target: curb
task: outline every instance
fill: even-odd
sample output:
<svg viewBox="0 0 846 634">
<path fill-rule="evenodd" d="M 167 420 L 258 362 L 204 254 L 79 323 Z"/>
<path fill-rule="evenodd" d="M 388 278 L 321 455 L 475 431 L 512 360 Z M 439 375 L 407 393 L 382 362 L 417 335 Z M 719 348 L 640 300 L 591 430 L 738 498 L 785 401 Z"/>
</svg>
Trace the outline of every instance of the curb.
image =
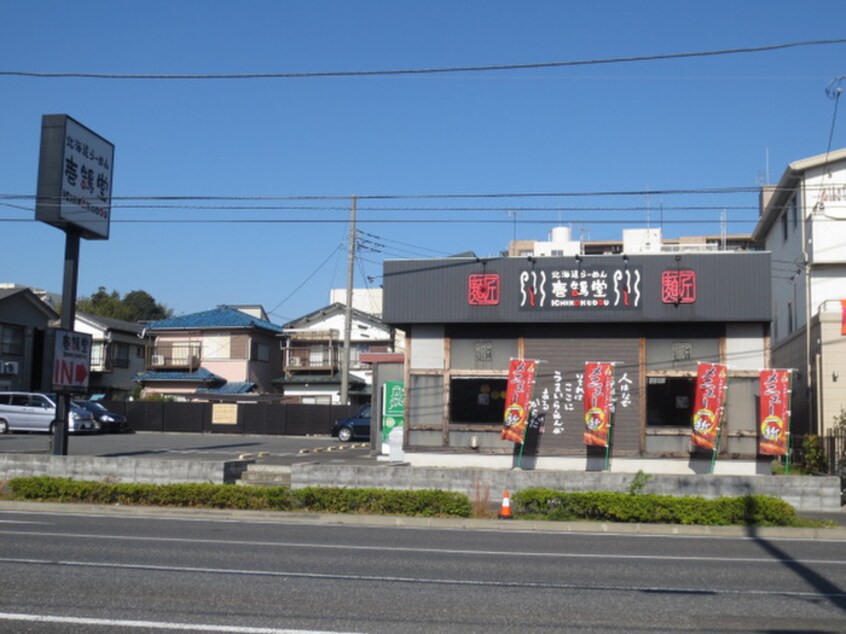
<svg viewBox="0 0 846 634">
<path fill-rule="evenodd" d="M 418 528 L 504 532 L 528 532 L 585 535 L 592 534 L 625 535 L 651 537 L 686 537 L 819 540 L 826 541 L 846 541 L 846 527 L 822 528 L 715 526 L 699 526 L 656 524 L 628 524 L 601 522 L 559 522 L 511 519 L 507 520 L 471 518 L 436 518 L 315 513 L 297 513 L 277 511 L 252 511 L 221 509 L 205 509 L 37 502 L 0 501 L 0 512 L 38 513 L 53 514 L 63 513 L 90 516 L 104 515 L 111 516 L 237 521 L 261 523 L 347 525 L 383 527 Z"/>
</svg>

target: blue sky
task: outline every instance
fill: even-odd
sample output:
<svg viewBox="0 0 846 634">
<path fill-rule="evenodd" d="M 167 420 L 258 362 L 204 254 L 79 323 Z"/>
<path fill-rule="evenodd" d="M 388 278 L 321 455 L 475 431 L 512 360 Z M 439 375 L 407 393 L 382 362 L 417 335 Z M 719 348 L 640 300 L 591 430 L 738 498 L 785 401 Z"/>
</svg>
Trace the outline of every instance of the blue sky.
<svg viewBox="0 0 846 634">
<path fill-rule="evenodd" d="M 790 161 L 826 152 L 836 103 L 825 96 L 826 85 L 846 72 L 846 44 L 756 53 L 633 63 L 467 73 L 249 80 L 58 79 L 0 75 L 0 132 L 4 156 L 0 173 L 0 279 L 61 292 L 65 234 L 33 219 L 41 115 L 67 113 L 116 145 L 111 239 L 82 242 L 78 294 L 89 295 L 101 286 L 124 293 L 142 288 L 180 315 L 227 304 L 262 304 L 280 324 L 328 304 L 329 288 L 345 286 L 347 221 L 352 195 L 357 195 L 364 250 L 356 267 L 356 286 L 379 286 L 383 258 L 434 257 L 468 251 L 487 256 L 501 252 L 512 238 L 545 239 L 551 227 L 561 222 L 586 239 L 621 239 L 622 227 L 661 226 L 666 236 L 719 233 L 723 209 L 729 234 L 751 232 L 757 212 L 757 193 L 507 197 L 498 195 L 749 188 L 778 178 Z M 167 75 L 297 73 L 505 65 L 642 56 L 742 48 L 846 37 L 846 3 L 839 1 L 511 1 L 142 1 L 0 2 L 0 71 Z M 846 124 L 835 125 L 832 148 L 846 146 Z M 224 197 L 232 200 L 165 200 L 161 197 Z M 483 198 L 443 198 L 463 194 L 485 194 Z"/>
</svg>

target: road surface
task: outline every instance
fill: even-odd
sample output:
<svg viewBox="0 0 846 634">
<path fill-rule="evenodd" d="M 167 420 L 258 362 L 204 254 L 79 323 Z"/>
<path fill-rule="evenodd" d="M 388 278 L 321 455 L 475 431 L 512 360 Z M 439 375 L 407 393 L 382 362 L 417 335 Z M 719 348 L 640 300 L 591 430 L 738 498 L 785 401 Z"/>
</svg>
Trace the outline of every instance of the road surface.
<svg viewBox="0 0 846 634">
<path fill-rule="evenodd" d="M 492 523 L 493 530 L 387 527 L 372 525 L 341 525 L 292 516 L 258 520 L 251 515 L 213 517 L 134 510 L 102 512 L 11 511 L 0 508 L 0 632 L 102 632 L 173 631 L 266 633 L 293 632 L 437 633 L 628 632 L 846 632 L 846 542 L 745 538 L 655 537 L 628 535 L 519 532 L 502 523 Z"/>
</svg>

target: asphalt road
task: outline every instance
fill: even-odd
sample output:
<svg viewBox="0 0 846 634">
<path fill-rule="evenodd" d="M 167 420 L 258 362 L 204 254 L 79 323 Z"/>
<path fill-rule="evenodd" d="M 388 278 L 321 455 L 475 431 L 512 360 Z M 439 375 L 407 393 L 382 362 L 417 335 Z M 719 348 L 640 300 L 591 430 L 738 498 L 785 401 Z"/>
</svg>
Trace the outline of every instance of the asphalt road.
<svg viewBox="0 0 846 634">
<path fill-rule="evenodd" d="M 68 455 L 111 457 L 130 457 L 163 459 L 228 460 L 236 459 L 245 454 L 266 454 L 261 461 L 266 464 L 290 464 L 297 461 L 377 460 L 371 453 L 368 443 L 342 443 L 336 438 L 328 436 L 290 436 L 139 432 L 131 434 L 90 434 L 72 435 L 68 440 Z M 0 436 L 0 453 L 25 453 L 50 454 L 50 436 L 46 434 L 11 433 Z"/>
<path fill-rule="evenodd" d="M 522 533 L 511 530 L 456 530 L 327 524 L 289 518 L 258 520 L 246 516 L 214 520 L 185 514 L 169 516 L 135 510 L 97 514 L 0 510 L 0 632 L 128 632 L 132 631 L 417 633 L 460 632 L 841 632 L 846 631 L 846 544 L 823 541 L 628 536 L 595 534 Z"/>
</svg>

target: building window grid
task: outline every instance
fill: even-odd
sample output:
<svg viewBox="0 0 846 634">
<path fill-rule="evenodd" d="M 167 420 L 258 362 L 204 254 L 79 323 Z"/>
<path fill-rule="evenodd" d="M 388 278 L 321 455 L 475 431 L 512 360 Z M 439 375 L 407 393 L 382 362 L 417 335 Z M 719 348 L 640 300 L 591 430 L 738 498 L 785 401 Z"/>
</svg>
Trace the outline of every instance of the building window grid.
<svg viewBox="0 0 846 634">
<path fill-rule="evenodd" d="M 0 354 L 16 356 L 23 356 L 24 346 L 24 328 L 21 326 L 16 326 L 5 324 L 0 326 Z"/>
</svg>

